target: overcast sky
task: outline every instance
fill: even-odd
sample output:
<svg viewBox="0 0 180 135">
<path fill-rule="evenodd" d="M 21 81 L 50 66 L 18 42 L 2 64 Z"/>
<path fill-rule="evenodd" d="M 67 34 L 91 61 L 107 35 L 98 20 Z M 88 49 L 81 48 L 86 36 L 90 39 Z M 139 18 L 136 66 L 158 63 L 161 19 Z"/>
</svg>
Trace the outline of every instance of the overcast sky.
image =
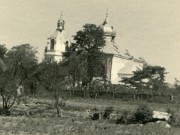
<svg viewBox="0 0 180 135">
<path fill-rule="evenodd" d="M 40 60 L 43 56 L 44 48 L 47 42 L 47 38 L 55 31 L 58 18 L 60 17 L 61 11 L 63 11 L 63 17 L 66 22 L 65 26 L 66 32 L 70 39 L 79 30 L 80 30 L 85 23 L 93 23 L 99 25 L 104 21 L 107 7 L 109 10 L 109 21 L 117 32 L 117 36 L 115 40 L 117 45 L 122 53 L 126 48 L 133 55 L 136 57 L 142 57 L 150 64 L 164 66 L 169 73 L 166 78 L 166 81 L 173 83 L 175 77 L 180 79 L 180 10 L 179 6 L 180 4 L 180 0 L 0 0 L 0 44 L 5 44 L 9 49 L 13 46 L 25 43 L 29 43 L 38 49 Z"/>
</svg>

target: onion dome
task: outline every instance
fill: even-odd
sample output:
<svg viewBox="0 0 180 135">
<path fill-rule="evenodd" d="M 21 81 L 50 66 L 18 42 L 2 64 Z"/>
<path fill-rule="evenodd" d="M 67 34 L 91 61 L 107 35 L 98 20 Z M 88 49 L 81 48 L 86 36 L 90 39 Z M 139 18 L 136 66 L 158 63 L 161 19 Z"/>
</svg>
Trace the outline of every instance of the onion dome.
<svg viewBox="0 0 180 135">
<path fill-rule="evenodd" d="M 60 31 L 64 30 L 65 21 L 62 19 L 62 12 L 61 15 L 57 23 L 57 30 L 61 30 Z"/>
<path fill-rule="evenodd" d="M 102 25 L 101 24 L 101 28 L 102 28 L 104 32 L 104 36 L 109 36 L 115 38 L 116 34 L 116 32 L 113 27 L 113 26 L 108 23 L 108 11 L 107 11 L 105 20 L 104 21 Z"/>
</svg>

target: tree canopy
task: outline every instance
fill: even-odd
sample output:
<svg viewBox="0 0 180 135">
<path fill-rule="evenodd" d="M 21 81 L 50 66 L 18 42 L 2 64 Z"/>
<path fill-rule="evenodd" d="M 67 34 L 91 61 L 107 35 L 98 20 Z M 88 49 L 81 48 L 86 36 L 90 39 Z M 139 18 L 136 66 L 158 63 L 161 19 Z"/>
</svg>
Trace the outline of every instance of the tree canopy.
<svg viewBox="0 0 180 135">
<path fill-rule="evenodd" d="M 39 65 L 37 70 L 36 71 L 35 75 L 37 79 L 44 88 L 54 97 L 55 101 L 55 108 L 56 106 L 58 116 L 60 116 L 59 103 L 60 96 L 62 98 L 63 91 L 68 82 L 66 82 L 65 77 L 68 76 L 67 68 L 61 63 L 58 63 L 54 61 L 48 60 L 43 60 Z"/>
<path fill-rule="evenodd" d="M 94 24 L 85 24 L 82 30 L 78 31 L 74 37 L 74 39 L 75 43 L 71 44 L 71 45 L 67 50 L 67 51 L 64 55 L 67 59 L 68 60 L 68 64 L 70 71 L 71 74 L 74 78 L 75 81 L 78 77 L 78 80 L 86 80 L 87 82 L 91 82 L 93 77 L 99 76 L 102 76 L 102 74 L 100 75 L 98 74 L 103 72 L 100 71 L 103 70 L 102 62 L 101 57 L 102 59 L 102 54 L 101 50 L 102 48 L 105 44 L 104 34 L 102 29 Z"/>
<path fill-rule="evenodd" d="M 5 55 L 5 56 L 3 59 L 4 63 L 6 64 L 7 68 L 4 72 L 2 71 L 0 71 L 0 76 L 1 74 L 0 81 L 0 93 L 3 100 L 3 109 L 8 110 L 14 103 L 16 99 L 17 94 L 16 91 L 19 86 L 19 85 L 23 84 L 25 85 L 32 77 L 34 69 L 37 64 L 36 52 L 38 51 L 28 44 L 24 44 L 22 45 L 16 46 L 9 50 L 8 52 L 6 51 L 7 49 L 3 46 L 0 47 L 1 52 L 5 53 L 2 55 L 1 53 L 1 57 Z"/>
<path fill-rule="evenodd" d="M 4 72 L 5 72 L 7 68 L 6 65 L 3 60 L 4 58 L 5 53 L 6 55 L 7 49 L 5 45 L 1 45 L 0 43 L 0 69 Z"/>
<path fill-rule="evenodd" d="M 165 81 L 165 77 L 166 71 L 165 73 L 165 68 L 160 66 L 153 66 L 147 65 L 145 66 L 144 66 L 142 70 L 138 69 L 138 70 L 133 72 L 134 74 L 132 77 L 128 78 L 123 78 L 121 82 L 122 82 L 127 85 L 129 85 L 138 89 L 138 88 L 159 89 L 161 87 L 165 86 L 164 79 Z"/>
</svg>

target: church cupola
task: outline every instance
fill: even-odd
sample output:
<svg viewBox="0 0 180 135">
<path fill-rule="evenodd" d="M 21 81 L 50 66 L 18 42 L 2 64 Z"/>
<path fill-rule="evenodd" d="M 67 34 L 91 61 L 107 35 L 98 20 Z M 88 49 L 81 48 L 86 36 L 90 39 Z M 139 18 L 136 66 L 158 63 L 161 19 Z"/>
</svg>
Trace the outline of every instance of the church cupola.
<svg viewBox="0 0 180 135">
<path fill-rule="evenodd" d="M 64 30 L 65 21 L 62 19 L 62 13 L 57 23 L 57 30 L 61 30 L 60 31 Z"/>
<path fill-rule="evenodd" d="M 116 36 L 116 32 L 113 27 L 113 26 L 109 24 L 108 19 L 108 11 L 107 9 L 106 17 L 104 21 L 101 26 L 102 29 L 104 33 L 105 38 L 106 37 L 110 37 L 112 42 L 113 40 L 114 42 L 114 40 Z"/>
</svg>

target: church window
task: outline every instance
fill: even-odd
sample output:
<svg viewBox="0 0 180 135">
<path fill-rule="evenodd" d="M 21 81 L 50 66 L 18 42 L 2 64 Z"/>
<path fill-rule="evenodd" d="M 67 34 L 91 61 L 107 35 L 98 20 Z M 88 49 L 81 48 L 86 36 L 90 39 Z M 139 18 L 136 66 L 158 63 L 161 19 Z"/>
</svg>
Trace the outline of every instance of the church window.
<svg viewBox="0 0 180 135">
<path fill-rule="evenodd" d="M 51 40 L 50 50 L 54 50 L 55 41 L 56 40 L 52 39 Z"/>
</svg>

